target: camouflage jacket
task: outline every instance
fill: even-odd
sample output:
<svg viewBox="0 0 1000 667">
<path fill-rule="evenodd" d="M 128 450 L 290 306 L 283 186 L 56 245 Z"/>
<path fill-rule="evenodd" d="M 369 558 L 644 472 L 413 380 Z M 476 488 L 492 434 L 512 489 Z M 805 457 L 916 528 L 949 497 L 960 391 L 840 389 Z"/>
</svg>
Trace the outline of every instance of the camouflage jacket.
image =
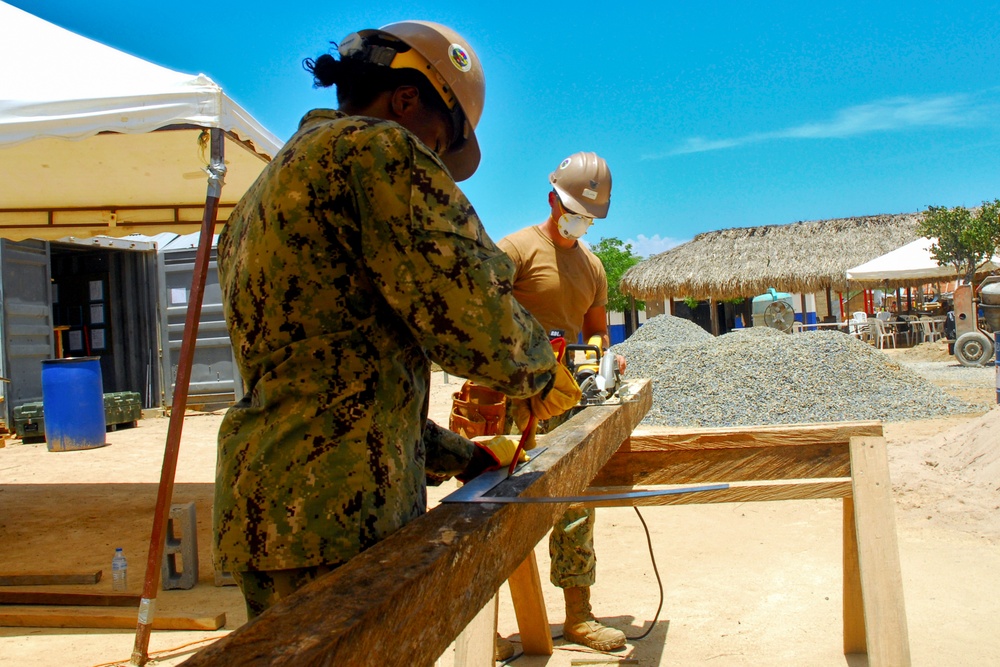
<svg viewBox="0 0 1000 667">
<path fill-rule="evenodd" d="M 513 264 L 488 237 L 476 213 L 436 155 L 398 123 L 315 109 L 240 201 L 218 241 L 218 265 L 226 320 L 247 395 L 227 413 L 220 428 L 214 516 L 216 566 L 229 571 L 270 570 L 342 563 L 426 511 L 425 462 L 432 472 L 454 474 L 464 465 L 462 447 L 426 422 L 431 360 L 449 372 L 517 396 L 535 395 L 549 382 L 555 361 L 544 330 L 512 297 Z"/>
</svg>

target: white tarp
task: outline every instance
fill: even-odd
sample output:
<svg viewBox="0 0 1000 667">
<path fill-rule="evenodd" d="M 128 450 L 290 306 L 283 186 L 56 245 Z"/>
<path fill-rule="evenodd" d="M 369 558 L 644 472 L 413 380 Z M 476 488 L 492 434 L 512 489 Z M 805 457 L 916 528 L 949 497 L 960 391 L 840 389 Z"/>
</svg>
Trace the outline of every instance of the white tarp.
<svg viewBox="0 0 1000 667">
<path fill-rule="evenodd" d="M 956 271 L 951 265 L 939 265 L 930 250 L 936 239 L 923 237 L 847 271 L 846 276 L 849 281 L 859 283 L 883 283 L 888 281 L 890 285 L 901 284 L 917 284 L 938 281 L 950 281 L 958 278 Z M 1000 258 L 995 256 L 981 271 L 988 272 L 997 269 L 1000 264 Z"/>
<path fill-rule="evenodd" d="M 225 159 L 228 170 L 221 205 L 236 203 L 282 143 L 228 96 L 208 76 L 175 72 L 65 30 L 0 1 L 0 184 L 0 236 L 23 239 L 34 234 L 17 232 L 17 228 L 35 228 L 40 239 L 69 235 L 84 236 L 87 225 L 94 225 L 97 233 L 157 232 L 165 214 L 147 210 L 155 206 L 176 207 L 169 217 L 186 231 L 201 218 L 197 209 L 205 201 L 207 149 L 199 140 L 203 128 L 220 128 L 226 131 Z M 64 231 L 50 232 L 51 226 L 61 226 Z"/>
</svg>

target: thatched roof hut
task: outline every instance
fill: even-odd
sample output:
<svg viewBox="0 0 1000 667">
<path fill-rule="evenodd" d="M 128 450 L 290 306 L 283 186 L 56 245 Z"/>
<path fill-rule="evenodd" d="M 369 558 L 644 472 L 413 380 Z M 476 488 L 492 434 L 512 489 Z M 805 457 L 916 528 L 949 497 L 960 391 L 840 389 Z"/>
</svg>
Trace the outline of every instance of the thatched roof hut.
<svg viewBox="0 0 1000 667">
<path fill-rule="evenodd" d="M 780 291 L 816 294 L 829 288 L 836 292 L 847 291 L 845 271 L 919 238 L 917 227 L 923 213 L 908 213 L 802 222 L 789 224 L 727 229 L 699 234 L 691 241 L 651 257 L 628 270 L 621 279 L 621 291 L 638 299 L 704 298 L 727 299 L 757 295 L 772 287 Z"/>
</svg>

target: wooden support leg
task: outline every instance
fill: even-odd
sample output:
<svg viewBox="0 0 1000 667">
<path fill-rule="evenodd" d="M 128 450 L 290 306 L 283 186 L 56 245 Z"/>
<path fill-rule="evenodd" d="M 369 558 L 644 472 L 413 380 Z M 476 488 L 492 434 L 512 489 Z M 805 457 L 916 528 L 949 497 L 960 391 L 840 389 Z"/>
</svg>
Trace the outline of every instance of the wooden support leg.
<svg viewBox="0 0 1000 667">
<path fill-rule="evenodd" d="M 852 437 L 850 443 L 859 571 L 862 592 L 869 667 L 908 667 L 911 663 L 895 522 L 884 437 Z"/>
<path fill-rule="evenodd" d="M 454 666 L 459 667 L 495 667 L 495 640 L 497 625 L 498 597 L 494 596 L 483 608 L 455 640 Z"/>
<path fill-rule="evenodd" d="M 511 593 L 524 653 L 528 655 L 553 655 L 553 646 L 536 558 L 533 550 L 508 579 L 508 583 Z"/>
<path fill-rule="evenodd" d="M 845 654 L 867 653 L 864 620 L 864 613 L 859 565 L 854 503 L 852 497 L 844 497 L 843 502 L 843 638 Z"/>
</svg>

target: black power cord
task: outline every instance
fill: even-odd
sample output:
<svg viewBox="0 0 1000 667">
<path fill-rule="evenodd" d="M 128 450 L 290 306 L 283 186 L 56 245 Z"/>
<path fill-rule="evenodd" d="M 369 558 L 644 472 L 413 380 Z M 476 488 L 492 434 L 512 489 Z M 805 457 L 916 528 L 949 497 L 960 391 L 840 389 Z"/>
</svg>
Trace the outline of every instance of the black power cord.
<svg viewBox="0 0 1000 667">
<path fill-rule="evenodd" d="M 644 530 L 651 562 L 658 586 L 659 592 L 659 600 L 657 609 L 649 626 L 642 634 L 634 637 L 625 636 L 628 641 L 638 641 L 646 638 L 656 626 L 663 605 L 664 597 L 664 591 L 663 584 L 655 559 L 650 533 L 648 527 L 637 506 L 632 506 L 641 523 Z M 523 652 L 516 654 L 505 660 L 500 664 L 505 665 L 509 665 L 524 655 Z M 552 636 L 555 641 L 563 638 L 562 634 Z"/>
<path fill-rule="evenodd" d="M 632 506 L 643 526 L 646 538 L 653 570 L 658 584 L 659 592 L 659 603 L 653 619 L 646 631 L 635 637 L 626 637 L 627 640 L 634 641 L 641 640 L 648 636 L 656 625 L 664 600 L 664 592 L 662 580 L 656 564 L 652 543 L 648 527 L 637 506 Z"/>
</svg>

